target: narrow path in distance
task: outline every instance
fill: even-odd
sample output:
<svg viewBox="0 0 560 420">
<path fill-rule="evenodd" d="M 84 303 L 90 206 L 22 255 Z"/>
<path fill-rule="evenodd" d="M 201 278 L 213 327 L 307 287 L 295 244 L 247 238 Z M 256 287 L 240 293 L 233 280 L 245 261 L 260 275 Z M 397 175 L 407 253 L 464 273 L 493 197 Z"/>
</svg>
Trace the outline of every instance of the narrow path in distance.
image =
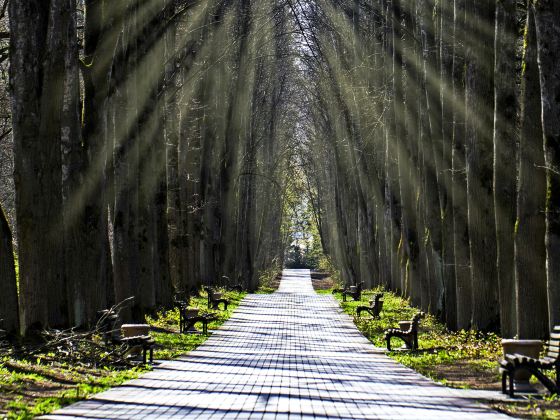
<svg viewBox="0 0 560 420">
<path fill-rule="evenodd" d="M 470 393 L 441 386 L 390 359 L 372 345 L 355 327 L 350 317 L 343 313 L 335 299 L 329 295 L 318 295 L 313 291 L 309 270 L 284 270 L 279 291 L 271 295 L 248 295 L 230 319 L 199 348 L 176 360 L 163 363 L 142 377 L 61 410 L 45 418 L 58 419 L 81 418 L 189 418 L 244 419 L 248 418 L 363 419 L 437 419 L 474 418 L 479 419 L 508 418 L 489 409 L 469 397 Z"/>
</svg>

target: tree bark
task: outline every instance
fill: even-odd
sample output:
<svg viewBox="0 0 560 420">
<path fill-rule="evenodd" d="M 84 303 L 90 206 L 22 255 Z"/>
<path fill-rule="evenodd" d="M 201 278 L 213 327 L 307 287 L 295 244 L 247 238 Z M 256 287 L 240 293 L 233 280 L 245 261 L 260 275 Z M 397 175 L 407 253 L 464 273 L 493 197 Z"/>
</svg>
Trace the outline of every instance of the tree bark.
<svg viewBox="0 0 560 420">
<path fill-rule="evenodd" d="M 515 223 L 515 286 L 517 323 L 515 333 L 519 339 L 538 339 L 545 338 L 548 332 L 548 321 L 546 283 L 546 257 L 545 240 L 546 226 L 544 208 L 546 201 L 546 172 L 544 168 L 544 155 L 542 145 L 542 127 L 539 114 L 534 111 L 540 108 L 540 87 L 537 60 L 535 27 L 531 8 L 528 8 L 524 42 L 520 120 L 519 163 L 519 180 L 517 202 L 517 219 Z"/>
<path fill-rule="evenodd" d="M 454 12 L 453 31 L 454 35 L 453 54 L 452 88 L 453 94 L 453 135 L 452 158 L 452 190 L 453 212 L 453 235 L 455 262 L 457 312 L 457 329 L 469 329 L 471 322 L 471 310 L 472 294 L 468 228 L 467 217 L 467 193 L 465 151 L 465 109 L 464 105 L 465 72 L 464 68 L 465 58 L 465 0 L 454 0 Z"/>
<path fill-rule="evenodd" d="M 60 143 L 62 107 L 64 91 L 65 55 L 67 47 L 63 29 L 67 23 L 63 12 L 64 0 L 54 0 L 49 3 L 37 0 L 25 2 L 9 2 L 10 26 L 10 82 L 12 90 L 12 114 L 14 142 L 17 225 L 19 252 L 22 325 L 24 331 L 31 327 L 58 327 L 67 325 L 67 305 L 62 242 L 63 232 L 60 220 L 62 214 L 61 163 Z"/>
<path fill-rule="evenodd" d="M 471 327 L 476 330 L 485 331 L 496 329 L 499 324 L 497 289 L 495 282 L 497 276 L 496 269 L 495 226 L 493 200 L 493 146 L 492 141 L 493 79 L 492 75 L 493 64 L 492 37 L 488 35 L 487 28 L 492 27 L 495 14 L 494 2 L 489 0 L 468 0 L 466 3 L 468 40 L 466 44 L 466 74 L 465 107 L 467 111 L 466 124 L 466 159 L 468 214 L 471 268 L 472 295 Z"/>
<path fill-rule="evenodd" d="M 514 337 L 516 328 L 514 266 L 514 234 L 516 215 L 516 204 L 517 172 L 516 164 L 517 146 L 515 141 L 516 135 L 517 101 L 516 86 L 516 0 L 511 0 L 496 2 L 496 15 L 494 52 L 495 56 L 494 75 L 494 166 L 493 179 L 496 232 L 497 266 L 497 277 L 499 292 L 501 333 L 503 337 Z"/>
<path fill-rule="evenodd" d="M 560 3 L 553 0 L 544 0 L 533 3 L 537 36 L 537 54 L 539 66 L 541 93 L 542 130 L 543 134 L 547 177 L 546 216 L 546 256 L 548 299 L 548 314 L 551 326 L 560 324 L 560 308 L 558 304 L 560 300 L 560 247 L 560 85 L 560 56 L 558 52 L 560 48 Z"/>
<path fill-rule="evenodd" d="M 19 312 L 17 288 L 17 283 L 11 231 L 3 210 L 0 206 L 0 289 L 3 293 L 2 304 L 0 307 L 0 318 L 4 321 L 0 324 L 0 328 L 10 333 L 17 333 L 19 330 Z"/>
<path fill-rule="evenodd" d="M 89 308 L 93 299 L 95 283 L 91 281 L 90 265 L 84 268 L 84 263 L 90 255 L 86 255 L 87 225 L 81 194 L 83 186 L 84 174 L 85 151 L 83 147 L 80 120 L 80 87 L 78 61 L 77 28 L 76 3 L 72 0 L 67 0 L 64 9 L 66 25 L 65 37 L 66 35 L 64 94 L 61 122 L 62 180 L 62 191 L 64 203 L 64 245 L 65 273 L 68 297 L 68 312 L 70 326 L 84 326 L 95 321 L 95 316 Z"/>
<path fill-rule="evenodd" d="M 549 320 L 551 326 L 560 324 L 560 268 L 560 215 L 560 74 L 558 70 L 560 66 L 560 19 L 560 2 L 553 0 L 541 0 L 533 3 L 537 38 L 537 52 L 540 76 L 542 127 L 544 141 L 545 161 L 547 172 L 546 225 L 547 273 Z"/>
<path fill-rule="evenodd" d="M 98 0 L 87 0 L 85 4 L 86 15 L 84 33 L 84 53 L 86 64 L 83 69 L 84 81 L 84 88 L 82 129 L 86 159 L 84 163 L 84 174 L 83 201 L 87 243 L 83 263 L 83 289 L 88 298 L 86 318 L 91 322 L 96 320 L 97 311 L 107 308 L 114 303 L 113 269 L 110 254 L 108 230 L 108 207 L 113 207 L 115 203 L 110 201 L 114 194 L 112 190 L 114 172 L 112 167 L 114 140 L 114 132 L 110 131 L 109 118 L 114 102 L 110 97 L 110 83 L 115 81 L 113 71 L 115 63 L 116 48 L 123 22 L 123 18 L 126 2 L 116 4 Z"/>
</svg>

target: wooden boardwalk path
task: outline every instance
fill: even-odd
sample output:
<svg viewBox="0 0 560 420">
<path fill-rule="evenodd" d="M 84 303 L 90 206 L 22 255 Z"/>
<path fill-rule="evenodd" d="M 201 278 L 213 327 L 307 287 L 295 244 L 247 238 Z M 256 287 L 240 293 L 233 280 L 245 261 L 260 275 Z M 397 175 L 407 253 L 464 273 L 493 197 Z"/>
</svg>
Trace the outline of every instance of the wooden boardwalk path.
<svg viewBox="0 0 560 420">
<path fill-rule="evenodd" d="M 180 359 L 163 363 L 142 377 L 61 410 L 44 418 L 59 419 L 82 418 L 124 418 L 128 419 L 151 418 L 281 419 L 286 418 L 303 419 L 450 419 L 463 418 L 478 419 L 507 418 L 479 404 L 473 397 L 476 393 L 446 388 L 436 384 L 385 356 L 381 349 L 376 349 L 359 332 L 332 296 L 314 293 L 308 270 L 285 270 L 279 290 L 271 295 L 249 295 L 226 324 L 212 335 L 204 345 Z"/>
</svg>

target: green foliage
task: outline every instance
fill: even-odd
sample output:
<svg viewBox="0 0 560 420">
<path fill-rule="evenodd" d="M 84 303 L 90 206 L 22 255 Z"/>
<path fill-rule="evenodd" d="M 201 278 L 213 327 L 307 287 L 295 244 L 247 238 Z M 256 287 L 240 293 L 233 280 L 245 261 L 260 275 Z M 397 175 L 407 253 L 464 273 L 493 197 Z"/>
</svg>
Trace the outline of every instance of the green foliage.
<svg viewBox="0 0 560 420">
<path fill-rule="evenodd" d="M 294 168 L 290 181 L 286 195 L 282 233 L 286 238 L 286 245 L 284 259 L 284 265 L 288 268 L 298 268 L 319 269 L 321 260 L 324 256 L 316 217 L 310 197 L 314 194 L 310 189 L 306 174 L 299 168 Z"/>
<path fill-rule="evenodd" d="M 276 289 L 277 276 L 281 271 L 282 267 L 279 261 L 275 260 L 271 266 L 267 268 L 262 270 L 259 274 L 259 287 L 257 291 L 258 294 L 268 294 L 273 293 Z"/>
</svg>

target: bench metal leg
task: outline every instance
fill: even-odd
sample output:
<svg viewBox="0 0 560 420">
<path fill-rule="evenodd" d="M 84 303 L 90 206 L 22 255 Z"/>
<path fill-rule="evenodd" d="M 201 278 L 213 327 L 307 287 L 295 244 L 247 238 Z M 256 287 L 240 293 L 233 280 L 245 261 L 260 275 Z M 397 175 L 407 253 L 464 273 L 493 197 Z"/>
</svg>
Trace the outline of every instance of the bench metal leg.
<svg viewBox="0 0 560 420">
<path fill-rule="evenodd" d="M 514 397 L 514 373 L 515 372 L 511 371 L 509 373 L 509 395 L 510 397 Z"/>
</svg>

